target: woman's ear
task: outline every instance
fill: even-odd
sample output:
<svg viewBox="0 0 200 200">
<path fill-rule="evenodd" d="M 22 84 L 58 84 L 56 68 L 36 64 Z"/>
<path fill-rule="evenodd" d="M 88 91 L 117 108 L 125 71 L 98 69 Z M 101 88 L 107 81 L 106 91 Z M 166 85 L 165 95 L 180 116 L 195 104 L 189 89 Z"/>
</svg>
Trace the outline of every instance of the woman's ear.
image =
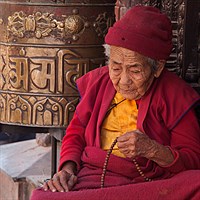
<svg viewBox="0 0 200 200">
<path fill-rule="evenodd" d="M 157 63 L 157 67 L 155 72 L 154 73 L 154 77 L 158 78 L 163 70 L 166 62 L 165 60 L 158 60 Z"/>
</svg>

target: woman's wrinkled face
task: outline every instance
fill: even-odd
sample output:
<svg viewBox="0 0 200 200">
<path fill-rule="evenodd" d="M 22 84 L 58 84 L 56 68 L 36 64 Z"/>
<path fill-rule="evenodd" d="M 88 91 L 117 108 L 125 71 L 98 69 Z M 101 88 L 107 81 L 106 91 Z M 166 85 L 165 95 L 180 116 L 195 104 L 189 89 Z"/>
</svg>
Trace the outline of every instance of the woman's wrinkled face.
<svg viewBox="0 0 200 200">
<path fill-rule="evenodd" d="M 111 46 L 110 50 L 109 69 L 109 74 L 112 82 L 116 91 L 120 93 L 124 98 L 131 100 L 136 100 L 141 98 L 146 92 L 152 83 L 154 78 L 154 74 L 152 66 L 147 62 L 147 58 L 142 55 L 138 53 L 121 47 Z"/>
</svg>

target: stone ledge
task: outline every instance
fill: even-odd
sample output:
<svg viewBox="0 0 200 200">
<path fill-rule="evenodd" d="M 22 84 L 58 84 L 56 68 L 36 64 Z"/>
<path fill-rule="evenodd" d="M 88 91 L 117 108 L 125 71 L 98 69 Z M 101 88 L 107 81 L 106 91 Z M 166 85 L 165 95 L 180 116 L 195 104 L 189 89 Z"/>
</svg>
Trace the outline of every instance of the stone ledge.
<svg viewBox="0 0 200 200">
<path fill-rule="evenodd" d="M 32 190 L 36 188 L 39 184 L 41 182 L 45 179 L 50 177 L 51 167 L 51 147 L 46 147 L 38 146 L 35 139 L 33 140 L 29 140 L 21 142 L 12 143 L 8 144 L 0 145 L 0 200 L 29 200 Z"/>
</svg>

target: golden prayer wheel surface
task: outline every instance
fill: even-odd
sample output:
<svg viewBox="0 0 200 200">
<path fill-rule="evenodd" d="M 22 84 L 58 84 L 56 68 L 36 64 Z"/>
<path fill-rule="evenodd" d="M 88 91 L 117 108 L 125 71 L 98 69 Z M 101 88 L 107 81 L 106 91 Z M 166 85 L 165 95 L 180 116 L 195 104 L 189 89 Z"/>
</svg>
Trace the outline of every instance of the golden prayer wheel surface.
<svg viewBox="0 0 200 200">
<path fill-rule="evenodd" d="M 21 0 L 13 1 L 0 1 L 0 123 L 2 124 L 41 127 L 66 127 L 70 120 L 77 104 L 79 100 L 77 90 L 75 84 L 76 79 L 92 69 L 99 67 L 104 64 L 104 50 L 102 46 L 105 34 L 114 21 L 114 11 L 115 1 L 89 0 L 82 1 L 43 0 L 26 1 Z"/>
</svg>

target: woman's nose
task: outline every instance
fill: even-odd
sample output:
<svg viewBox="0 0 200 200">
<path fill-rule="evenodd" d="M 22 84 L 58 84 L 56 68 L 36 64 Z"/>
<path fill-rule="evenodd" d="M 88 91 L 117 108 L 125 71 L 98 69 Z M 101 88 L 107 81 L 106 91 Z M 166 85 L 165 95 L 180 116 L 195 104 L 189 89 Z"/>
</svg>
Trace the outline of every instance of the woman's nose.
<svg viewBox="0 0 200 200">
<path fill-rule="evenodd" d="M 132 83 L 132 81 L 128 73 L 124 72 L 122 72 L 121 75 L 120 79 L 120 83 L 124 85 L 128 85 Z"/>
</svg>

